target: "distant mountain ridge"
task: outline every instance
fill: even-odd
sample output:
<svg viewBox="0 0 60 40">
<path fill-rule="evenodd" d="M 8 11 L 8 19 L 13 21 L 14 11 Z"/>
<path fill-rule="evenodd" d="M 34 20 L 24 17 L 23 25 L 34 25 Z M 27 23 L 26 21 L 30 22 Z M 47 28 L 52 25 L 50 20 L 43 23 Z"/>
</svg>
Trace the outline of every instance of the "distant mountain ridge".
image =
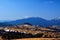
<svg viewBox="0 0 60 40">
<path fill-rule="evenodd" d="M 29 23 L 33 25 L 46 26 L 51 26 L 56 25 L 60 25 L 60 19 L 56 20 L 57 19 L 47 20 L 46 20 L 42 18 L 38 17 L 31 17 L 29 18 L 21 19 L 13 21 L 5 22 L 4 23 L 12 24 L 13 25 L 17 25 L 27 23 Z"/>
<path fill-rule="evenodd" d="M 53 24 L 54 25 L 60 25 L 60 18 L 57 18 L 50 20 Z"/>
<path fill-rule="evenodd" d="M 9 23 L 14 25 L 26 23 L 31 23 L 29 24 L 35 25 L 46 26 L 46 24 L 48 24 L 47 27 L 50 23 L 50 22 L 44 19 L 37 17 L 32 17 L 30 18 L 22 19 L 14 21 L 9 22 Z"/>
</svg>

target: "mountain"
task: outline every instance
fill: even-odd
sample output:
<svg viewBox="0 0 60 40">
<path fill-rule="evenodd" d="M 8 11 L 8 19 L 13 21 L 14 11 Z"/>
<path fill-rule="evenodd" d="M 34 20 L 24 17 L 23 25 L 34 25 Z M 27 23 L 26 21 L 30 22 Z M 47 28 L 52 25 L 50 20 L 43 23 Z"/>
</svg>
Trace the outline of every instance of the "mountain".
<svg viewBox="0 0 60 40">
<path fill-rule="evenodd" d="M 42 18 L 38 17 L 31 17 L 29 18 L 21 19 L 13 21 L 9 21 L 0 23 L 1 25 L 0 26 L 3 25 L 1 26 L 5 25 L 4 26 L 14 25 L 18 25 L 22 24 L 27 23 L 34 25 L 37 25 L 45 27 L 48 26 L 56 26 L 54 25 L 59 26 L 60 26 L 60 18 L 56 18 L 51 20 L 46 20 Z"/>
<path fill-rule="evenodd" d="M 0 27 L 2 27 L 13 26 L 12 24 L 4 23 L 0 23 Z"/>
<path fill-rule="evenodd" d="M 33 25 L 38 25 L 43 26 L 47 26 L 51 25 L 51 22 L 42 18 L 36 17 L 32 17 L 28 18 L 22 19 L 19 20 L 7 22 L 14 25 L 15 25 L 27 23 L 29 23 Z"/>
<path fill-rule="evenodd" d="M 14 25 L 7 23 L 11 20 L 0 20 L 0 27 L 3 27 L 12 26 Z"/>
<path fill-rule="evenodd" d="M 57 18 L 50 20 L 52 23 L 52 25 L 60 25 L 60 17 L 58 18 Z"/>
</svg>

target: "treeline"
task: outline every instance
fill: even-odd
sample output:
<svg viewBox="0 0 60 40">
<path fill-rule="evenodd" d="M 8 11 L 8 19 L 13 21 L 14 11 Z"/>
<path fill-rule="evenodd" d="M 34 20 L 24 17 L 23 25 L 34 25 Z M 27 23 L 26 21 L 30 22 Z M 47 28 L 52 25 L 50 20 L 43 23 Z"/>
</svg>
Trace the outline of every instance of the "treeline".
<svg viewBox="0 0 60 40">
<path fill-rule="evenodd" d="M 7 32 L 3 34 L 2 37 L 4 39 L 14 39 L 25 38 L 57 38 L 57 37 L 56 33 L 55 35 L 48 34 L 50 33 L 46 34 L 38 33 L 34 35 L 35 34 L 27 33 L 29 34 L 25 33 L 14 32 Z"/>
<path fill-rule="evenodd" d="M 2 37 L 2 38 L 7 39 L 13 39 L 24 38 L 38 38 L 42 37 L 43 34 L 38 34 L 34 35 L 30 33 L 28 34 L 16 32 L 7 32 L 3 34 Z"/>
</svg>

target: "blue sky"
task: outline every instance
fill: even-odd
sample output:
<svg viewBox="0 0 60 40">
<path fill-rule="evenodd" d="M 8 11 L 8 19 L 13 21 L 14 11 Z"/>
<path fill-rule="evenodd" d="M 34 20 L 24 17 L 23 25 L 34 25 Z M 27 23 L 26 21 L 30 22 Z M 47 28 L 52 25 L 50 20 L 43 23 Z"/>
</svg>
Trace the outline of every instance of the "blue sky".
<svg viewBox="0 0 60 40">
<path fill-rule="evenodd" d="M 60 0 L 0 0 L 0 20 L 15 20 L 24 18 L 33 17 L 40 17 L 45 19 L 49 19 L 47 20 L 52 19 L 59 17 L 60 17 Z"/>
</svg>

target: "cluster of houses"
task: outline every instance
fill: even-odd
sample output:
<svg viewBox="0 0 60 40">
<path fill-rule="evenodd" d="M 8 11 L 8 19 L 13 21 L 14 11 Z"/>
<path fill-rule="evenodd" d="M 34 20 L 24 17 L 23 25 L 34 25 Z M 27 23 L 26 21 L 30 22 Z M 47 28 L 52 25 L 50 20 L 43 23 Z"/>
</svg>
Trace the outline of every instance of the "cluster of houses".
<svg viewBox="0 0 60 40">
<path fill-rule="evenodd" d="M 1 31 L 0 32 L 4 33 L 5 32 L 17 32 L 24 33 L 28 34 L 25 32 L 23 32 L 13 29 L 16 28 L 15 26 L 13 27 L 4 27 L 6 28 L 1 27 L 0 29 Z M 32 25 L 27 23 L 22 25 L 23 27 L 26 26 L 27 27 Z M 3 30 L 4 30 L 4 31 L 3 32 Z"/>
</svg>

